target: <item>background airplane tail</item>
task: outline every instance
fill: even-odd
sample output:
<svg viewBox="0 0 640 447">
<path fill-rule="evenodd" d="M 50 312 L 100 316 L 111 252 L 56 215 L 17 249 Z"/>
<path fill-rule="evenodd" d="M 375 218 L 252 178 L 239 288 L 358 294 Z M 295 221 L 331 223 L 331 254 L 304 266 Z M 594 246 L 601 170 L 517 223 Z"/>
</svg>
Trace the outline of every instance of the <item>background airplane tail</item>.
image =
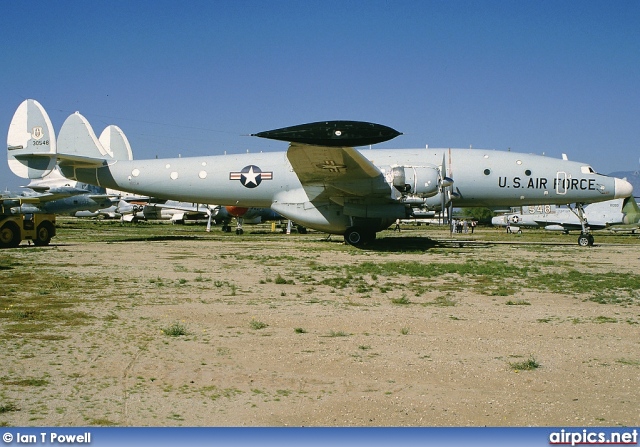
<svg viewBox="0 0 640 447">
<path fill-rule="evenodd" d="M 624 224 L 632 224 L 640 222 L 640 208 L 637 203 L 634 197 L 630 196 L 624 200 L 623 205 L 622 211 L 624 215 Z"/>
<path fill-rule="evenodd" d="M 55 167 L 56 141 L 55 133 L 49 117 L 43 107 L 36 101 L 32 99 L 27 99 L 20 104 L 15 113 L 9 127 L 7 139 L 7 150 L 8 164 L 13 173 L 20 177 L 33 179 L 45 177 Z"/>
<path fill-rule="evenodd" d="M 93 195 L 106 195 L 107 193 L 106 188 L 85 183 L 78 182 L 76 186 L 77 190 L 78 189 L 84 190 Z"/>
</svg>

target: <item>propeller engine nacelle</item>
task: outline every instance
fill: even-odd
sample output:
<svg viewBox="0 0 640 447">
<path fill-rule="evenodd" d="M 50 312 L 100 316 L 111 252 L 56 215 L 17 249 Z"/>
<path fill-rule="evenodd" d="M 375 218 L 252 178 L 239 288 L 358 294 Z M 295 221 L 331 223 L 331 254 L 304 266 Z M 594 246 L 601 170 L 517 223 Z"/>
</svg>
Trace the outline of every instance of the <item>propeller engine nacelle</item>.
<svg viewBox="0 0 640 447">
<path fill-rule="evenodd" d="M 392 184 L 394 188 L 404 195 L 410 194 L 414 196 L 425 197 L 432 197 L 438 193 L 440 173 L 437 167 L 433 166 L 395 166 L 391 168 Z"/>
</svg>

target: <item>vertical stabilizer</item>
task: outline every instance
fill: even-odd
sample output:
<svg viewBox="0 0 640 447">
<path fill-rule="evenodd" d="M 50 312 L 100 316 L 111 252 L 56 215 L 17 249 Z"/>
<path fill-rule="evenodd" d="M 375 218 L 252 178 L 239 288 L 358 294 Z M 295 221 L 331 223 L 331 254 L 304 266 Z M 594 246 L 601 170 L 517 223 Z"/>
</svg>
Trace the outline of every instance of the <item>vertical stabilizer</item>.
<svg viewBox="0 0 640 447">
<path fill-rule="evenodd" d="M 123 132 L 118 126 L 110 125 L 104 129 L 99 138 L 100 142 L 106 150 L 110 151 L 112 156 L 116 160 L 133 160 L 133 156 L 131 147 L 127 138 Z"/>
<path fill-rule="evenodd" d="M 62 159 L 64 155 L 85 157 L 99 159 L 109 159 L 113 158 L 112 153 L 102 145 L 96 136 L 91 126 L 83 115 L 77 112 L 68 117 L 63 124 L 60 130 L 58 138 L 58 152 Z"/>
<path fill-rule="evenodd" d="M 13 173 L 20 177 L 33 179 L 45 177 L 55 166 L 56 142 L 55 133 L 49 117 L 43 107 L 36 101 L 32 99 L 27 99 L 20 104 L 15 113 L 10 124 L 7 139 L 8 164 Z"/>
<path fill-rule="evenodd" d="M 634 224 L 640 222 L 640 208 L 637 203 L 634 197 L 630 196 L 624 200 L 623 204 L 622 213 L 624 214 L 624 218 L 623 222 L 626 224 Z"/>
</svg>

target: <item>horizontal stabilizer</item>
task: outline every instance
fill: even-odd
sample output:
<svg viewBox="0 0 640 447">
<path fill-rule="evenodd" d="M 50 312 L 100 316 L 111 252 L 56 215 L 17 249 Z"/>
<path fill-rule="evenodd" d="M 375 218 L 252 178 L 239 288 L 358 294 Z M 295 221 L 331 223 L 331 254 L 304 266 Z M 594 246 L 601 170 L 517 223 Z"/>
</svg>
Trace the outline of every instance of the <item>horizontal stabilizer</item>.
<svg viewBox="0 0 640 447">
<path fill-rule="evenodd" d="M 108 163 L 106 159 L 102 158 L 97 158 L 85 156 L 78 155 L 62 154 L 58 154 L 57 158 L 59 166 L 62 168 L 69 166 L 80 168 L 97 168 L 107 166 Z"/>
<path fill-rule="evenodd" d="M 20 177 L 34 179 L 41 178 L 49 174 L 55 166 L 56 141 L 54 129 L 44 108 L 36 101 L 32 99 L 27 99 L 20 104 L 15 113 L 10 124 L 7 139 L 7 149 L 8 164 L 13 173 Z"/>
</svg>

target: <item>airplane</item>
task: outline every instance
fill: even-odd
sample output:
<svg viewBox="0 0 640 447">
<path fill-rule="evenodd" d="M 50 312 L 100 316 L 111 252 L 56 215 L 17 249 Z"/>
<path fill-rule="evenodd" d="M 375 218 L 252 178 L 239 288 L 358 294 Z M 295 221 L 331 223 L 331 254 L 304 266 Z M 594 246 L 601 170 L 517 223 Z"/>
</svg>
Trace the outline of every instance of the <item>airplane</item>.
<svg viewBox="0 0 640 447">
<path fill-rule="evenodd" d="M 207 218 L 212 215 L 212 208 L 207 205 L 174 201 L 170 200 L 155 202 L 148 199 L 142 200 L 137 199 L 133 201 L 120 200 L 117 206 L 116 212 L 121 216 L 123 221 L 130 222 L 135 222 L 140 219 L 147 220 L 170 220 L 174 223 L 185 223 L 185 220 L 190 219 L 196 220 L 198 219 Z"/>
<path fill-rule="evenodd" d="M 559 208 L 554 205 L 538 205 L 534 206 L 526 206 L 514 208 L 513 212 L 500 215 L 492 218 L 492 224 L 496 226 L 539 227 L 553 231 L 561 231 L 568 233 L 572 230 L 581 230 L 581 224 L 574 207 Z M 633 231 L 640 223 L 640 210 L 634 197 L 631 196 L 623 199 L 617 199 L 590 204 L 584 208 L 584 215 L 590 230 L 609 229 L 613 231 L 627 229 Z"/>
<path fill-rule="evenodd" d="M 111 219 L 120 218 L 121 216 L 117 211 L 117 205 L 112 205 L 105 208 L 103 208 L 93 211 L 86 211 L 84 210 L 75 212 L 73 215 L 74 217 L 85 218 L 100 218 Z"/>
<path fill-rule="evenodd" d="M 64 185 L 58 186 L 32 185 L 19 192 L 13 192 L 7 191 L 0 193 L 0 197 L 6 209 L 10 209 L 14 213 L 33 213 L 64 214 L 73 215 L 76 211 L 85 210 L 97 210 L 111 205 L 111 197 L 105 194 L 104 188 L 77 182 L 72 186 L 68 183 Z"/>
<path fill-rule="evenodd" d="M 515 152 L 477 149 L 371 149 L 360 152 L 355 147 L 373 145 L 400 136 L 400 132 L 388 126 L 360 121 L 326 121 L 281 128 L 251 135 L 290 143 L 286 152 L 257 153 L 164 159 L 126 160 L 116 158 L 101 144 L 87 120 L 78 112 L 69 116 L 60 130 L 56 146 L 43 143 L 39 127 L 49 117 L 37 101 L 28 99 L 18 107 L 11 122 L 7 140 L 10 165 L 14 173 L 30 176 L 52 169 L 57 163 L 65 177 L 101 186 L 152 196 L 197 203 L 213 203 L 232 206 L 269 208 L 281 215 L 306 227 L 327 233 L 344 235 L 345 242 L 354 246 L 362 246 L 374 240 L 378 232 L 410 214 L 411 207 L 424 205 L 432 209 L 463 207 L 523 206 L 541 203 L 560 204 L 576 203 L 582 223 L 581 237 L 593 241 L 583 215 L 583 204 L 631 196 L 633 188 L 629 182 L 597 173 L 592 167 L 584 163 Z"/>
<path fill-rule="evenodd" d="M 207 231 L 211 230 L 212 221 L 222 225 L 222 232 L 231 232 L 230 222 L 235 218 L 237 223 L 235 232 L 239 235 L 243 234 L 243 223 L 254 225 L 267 221 L 280 220 L 284 218 L 268 208 L 248 208 L 190 203 L 171 200 L 161 201 L 150 201 L 146 203 L 137 201 L 131 203 L 121 199 L 116 209 L 116 213 L 121 216 L 122 220 L 128 222 L 135 222 L 140 219 L 149 220 L 160 220 L 165 219 L 170 220 L 174 223 L 184 223 L 188 219 L 195 220 L 208 218 Z M 303 232 L 302 227 L 298 227 L 298 232 Z"/>
<path fill-rule="evenodd" d="M 237 223 L 235 231 L 237 235 L 243 234 L 243 224 L 249 224 L 253 225 L 268 221 L 276 221 L 283 220 L 283 217 L 269 208 L 246 207 L 230 206 L 216 206 L 214 217 L 217 222 L 222 223 L 222 232 L 231 232 L 230 222 L 234 217 Z M 306 229 L 302 226 L 298 224 L 297 228 L 299 233 L 306 233 Z"/>
<path fill-rule="evenodd" d="M 76 196 L 82 194 L 86 194 L 86 190 L 82 190 L 72 187 L 56 187 L 44 192 L 38 192 L 31 190 L 27 190 L 17 193 L 18 192 L 5 191 L 0 194 L 0 200 L 6 209 L 15 209 L 14 212 L 20 212 L 17 208 L 34 204 L 42 204 L 53 201 L 60 200 Z"/>
<path fill-rule="evenodd" d="M 105 208 L 111 205 L 111 198 L 104 194 L 93 194 L 84 189 L 80 189 L 77 193 L 68 197 L 62 197 L 53 199 L 45 193 L 29 192 L 24 192 L 12 198 L 18 200 L 20 204 L 12 208 L 13 212 L 18 213 L 46 213 L 60 215 L 74 215 L 80 211 L 88 211 L 90 212 Z"/>
</svg>

